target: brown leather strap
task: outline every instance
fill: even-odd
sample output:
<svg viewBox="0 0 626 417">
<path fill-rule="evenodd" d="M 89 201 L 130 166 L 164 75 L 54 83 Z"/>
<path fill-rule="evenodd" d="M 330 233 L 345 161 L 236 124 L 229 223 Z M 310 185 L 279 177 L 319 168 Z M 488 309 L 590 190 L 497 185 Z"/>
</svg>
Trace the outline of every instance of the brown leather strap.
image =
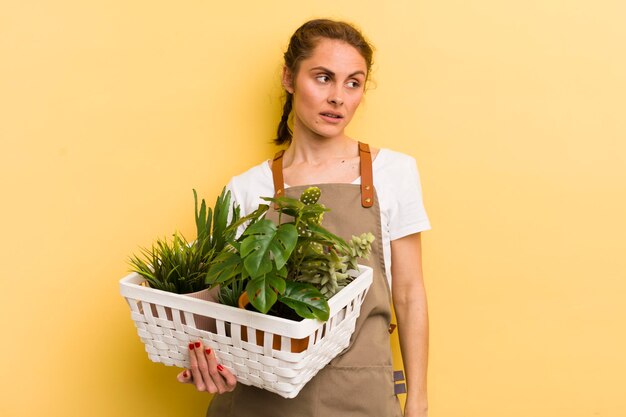
<svg viewBox="0 0 626 417">
<path fill-rule="evenodd" d="M 372 169 L 372 160 L 369 145 L 359 141 L 360 170 L 361 178 L 361 202 L 363 207 L 368 208 L 373 206 L 374 200 L 373 176 Z"/>
<path fill-rule="evenodd" d="M 274 197 L 276 198 L 284 196 L 284 190 L 283 167 L 283 160 L 284 150 L 281 150 L 275 154 L 272 164 L 272 170 L 273 178 L 275 193 Z M 279 208 L 275 203 L 275 209 Z"/>
<path fill-rule="evenodd" d="M 369 145 L 359 141 L 360 172 L 361 178 L 361 202 L 363 207 L 368 208 L 373 206 L 374 200 L 373 175 L 372 170 L 372 160 Z M 272 164 L 272 171 L 275 194 L 275 199 L 284 195 L 283 161 L 284 149 L 275 154 Z"/>
</svg>

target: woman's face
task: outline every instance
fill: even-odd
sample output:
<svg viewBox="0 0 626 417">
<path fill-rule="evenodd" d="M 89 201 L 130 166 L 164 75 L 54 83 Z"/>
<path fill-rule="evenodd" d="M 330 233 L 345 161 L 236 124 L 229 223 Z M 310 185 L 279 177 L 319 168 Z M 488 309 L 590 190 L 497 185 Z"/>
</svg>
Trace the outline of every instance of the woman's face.
<svg viewBox="0 0 626 417">
<path fill-rule="evenodd" d="M 366 62 L 357 49 L 342 41 L 323 38 L 319 42 L 311 56 L 301 62 L 297 74 L 293 78 L 287 69 L 283 75 L 283 83 L 288 92 L 293 93 L 294 127 L 294 138 L 303 135 L 311 135 L 315 137 L 333 138 L 343 135 L 344 130 L 351 120 L 362 99 L 367 73 L 367 66 Z"/>
</svg>

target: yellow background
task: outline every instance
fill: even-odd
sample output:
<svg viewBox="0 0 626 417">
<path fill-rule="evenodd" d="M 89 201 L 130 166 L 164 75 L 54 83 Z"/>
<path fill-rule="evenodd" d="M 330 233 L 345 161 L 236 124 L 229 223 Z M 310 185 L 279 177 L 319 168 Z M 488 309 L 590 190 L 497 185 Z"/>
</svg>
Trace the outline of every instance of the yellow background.
<svg viewBox="0 0 626 417">
<path fill-rule="evenodd" d="M 229 178 L 273 153 L 271 140 L 279 114 L 281 54 L 292 31 L 307 18 L 326 16 L 351 20 L 361 26 L 377 48 L 374 82 L 350 133 L 369 143 L 406 152 L 418 158 L 432 230 L 424 235 L 424 259 L 431 314 L 430 415 L 461 417 L 625 416 L 626 412 L 625 258 L 626 214 L 626 6 L 619 0 L 435 1 L 152 1 L 3 1 L 0 6 L 1 267 L 0 316 L 0 416 L 200 416 L 209 398 L 175 382 L 176 370 L 148 361 L 118 290 L 118 281 L 127 271 L 126 256 L 177 229 L 193 237 L 193 187 L 211 202 Z"/>
</svg>

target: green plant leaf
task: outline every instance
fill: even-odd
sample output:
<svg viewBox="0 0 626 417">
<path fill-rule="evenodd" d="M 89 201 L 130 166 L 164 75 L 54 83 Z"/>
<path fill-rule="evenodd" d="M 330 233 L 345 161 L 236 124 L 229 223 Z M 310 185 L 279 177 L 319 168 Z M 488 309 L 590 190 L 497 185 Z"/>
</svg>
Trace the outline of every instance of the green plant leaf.
<svg viewBox="0 0 626 417">
<path fill-rule="evenodd" d="M 231 197 L 230 192 L 224 187 L 221 193 L 217 198 L 214 208 L 213 225 L 211 234 L 213 246 L 217 252 L 222 250 L 225 244 L 227 237 L 225 232 L 227 228 L 228 219 Z M 236 219 L 232 220 L 236 222 Z"/>
<path fill-rule="evenodd" d="M 321 214 L 330 210 L 321 204 L 317 203 L 313 203 L 315 204 L 306 205 L 303 207 L 301 211 L 303 219 L 307 219 L 319 216 Z"/>
<path fill-rule="evenodd" d="M 273 203 L 277 205 L 278 209 L 281 213 L 286 214 L 295 218 L 301 211 L 305 206 L 300 200 L 288 197 L 283 196 L 278 198 L 262 197 L 262 199 Z"/>
<path fill-rule="evenodd" d="M 277 300 L 279 294 L 284 293 L 286 284 L 285 279 L 287 272 L 285 268 L 279 270 L 273 269 L 267 273 L 249 280 L 246 289 L 251 304 L 259 311 L 263 313 L 267 313 Z"/>
<path fill-rule="evenodd" d="M 135 256 L 130 259 L 132 269 L 146 278 L 151 287 L 177 293 L 185 293 L 197 291 L 205 288 L 204 277 L 208 270 L 208 257 L 213 255 L 212 251 L 205 251 L 203 245 L 191 244 L 179 233 L 174 233 L 171 240 L 165 239 L 157 239 L 150 249 L 141 249 L 142 257 Z"/>
<path fill-rule="evenodd" d="M 327 300 L 320 291 L 310 284 L 302 283 L 287 280 L 285 292 L 280 296 L 279 301 L 284 304 L 290 307 L 301 317 L 305 318 L 318 319 L 322 321 L 328 321 L 330 310 Z"/>
<path fill-rule="evenodd" d="M 218 295 L 218 299 L 219 303 L 228 305 L 234 307 L 238 307 L 239 298 L 244 290 L 243 285 L 245 283 L 241 280 L 235 280 L 229 285 L 221 285 Z"/>
<path fill-rule="evenodd" d="M 212 262 L 205 279 L 205 283 L 212 286 L 219 284 L 231 282 L 238 276 L 242 274 L 243 265 L 243 261 L 239 253 L 235 252 L 224 251 L 215 257 Z"/>
<path fill-rule="evenodd" d="M 241 255 L 244 260 L 244 266 L 252 278 L 255 278 L 268 273 L 272 270 L 272 263 L 274 263 L 277 270 L 282 269 L 286 263 L 296 245 L 298 238 L 298 234 L 296 228 L 293 224 L 284 224 L 277 226 L 270 220 L 264 219 L 258 221 L 247 228 L 243 235 L 248 236 L 242 241 L 241 248 Z"/>
<path fill-rule="evenodd" d="M 206 203 L 204 199 L 201 200 L 200 210 L 198 210 L 198 200 L 197 193 L 195 189 L 193 189 L 194 199 L 195 219 L 197 231 L 197 240 L 202 241 L 206 240 L 210 234 L 212 219 L 212 211 L 210 207 L 207 215 L 207 210 Z"/>
<path fill-rule="evenodd" d="M 256 210 L 249 214 L 232 222 L 226 229 L 226 232 L 234 234 L 240 226 L 249 222 L 253 223 L 260 219 L 269 209 L 269 205 L 260 204 Z"/>
<path fill-rule="evenodd" d="M 346 241 L 340 237 L 332 233 L 319 225 L 313 224 L 308 224 L 309 230 L 319 237 L 323 238 L 328 243 L 332 245 L 340 248 L 344 251 L 349 251 L 349 247 Z M 311 240 L 316 240 L 315 238 Z"/>
</svg>

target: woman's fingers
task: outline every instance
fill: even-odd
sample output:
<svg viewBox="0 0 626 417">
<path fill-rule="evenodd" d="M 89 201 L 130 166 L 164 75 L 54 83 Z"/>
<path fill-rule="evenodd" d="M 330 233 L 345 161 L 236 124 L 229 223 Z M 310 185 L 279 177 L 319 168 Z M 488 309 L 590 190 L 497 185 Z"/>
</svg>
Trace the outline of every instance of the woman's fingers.
<svg viewBox="0 0 626 417">
<path fill-rule="evenodd" d="M 202 344 L 199 342 L 193 342 L 189 344 L 189 354 L 191 374 L 195 385 L 198 391 L 205 391 L 206 387 L 199 366 L 198 356 L 202 357 L 204 356 L 202 352 L 199 348 Z"/>
<path fill-rule="evenodd" d="M 236 385 L 236 378 L 230 371 L 218 363 L 214 352 L 209 348 L 205 348 L 199 340 L 189 344 L 189 348 L 190 370 L 181 372 L 177 377 L 180 382 L 189 383 L 193 383 L 198 391 L 206 391 L 212 393 L 223 393 L 232 391 Z"/>
<path fill-rule="evenodd" d="M 218 365 L 217 368 L 221 376 L 224 380 L 226 384 L 226 391 L 228 392 L 233 391 L 235 387 L 237 382 L 236 378 L 234 374 L 226 368 L 221 365 Z"/>
<path fill-rule="evenodd" d="M 229 372 L 222 365 L 218 364 L 216 357 L 214 353 L 211 349 L 206 349 L 205 351 L 208 364 L 211 376 L 217 388 L 217 392 L 224 393 L 232 390 L 234 387 L 229 387 L 227 382 L 224 376 L 224 371 Z"/>
<path fill-rule="evenodd" d="M 214 370 L 211 370 L 208 362 L 206 356 L 206 352 L 204 347 L 201 342 L 195 342 L 195 353 L 198 365 L 199 372 L 202 377 L 205 384 L 206 391 L 213 393 L 220 392 L 213 374 L 218 371 Z"/>
<path fill-rule="evenodd" d="M 207 366 L 211 378 L 214 383 L 216 388 L 216 392 L 221 393 L 225 392 L 225 385 L 222 379 L 219 374 L 217 367 L 217 362 L 214 354 L 210 348 L 205 348 L 205 357 L 207 362 Z"/>
<path fill-rule="evenodd" d="M 209 364 L 210 369 L 215 369 L 216 372 L 211 375 L 214 375 L 214 379 L 220 381 L 215 383 L 220 390 L 220 393 L 232 391 L 236 385 L 236 377 L 226 368 L 222 365 L 218 363 L 214 352 L 209 349 L 206 350 L 207 355 L 207 359 Z"/>
<path fill-rule="evenodd" d="M 193 382 L 192 379 L 191 371 L 186 369 L 184 371 L 180 372 L 177 376 L 177 380 L 182 383 L 191 383 Z"/>
</svg>

